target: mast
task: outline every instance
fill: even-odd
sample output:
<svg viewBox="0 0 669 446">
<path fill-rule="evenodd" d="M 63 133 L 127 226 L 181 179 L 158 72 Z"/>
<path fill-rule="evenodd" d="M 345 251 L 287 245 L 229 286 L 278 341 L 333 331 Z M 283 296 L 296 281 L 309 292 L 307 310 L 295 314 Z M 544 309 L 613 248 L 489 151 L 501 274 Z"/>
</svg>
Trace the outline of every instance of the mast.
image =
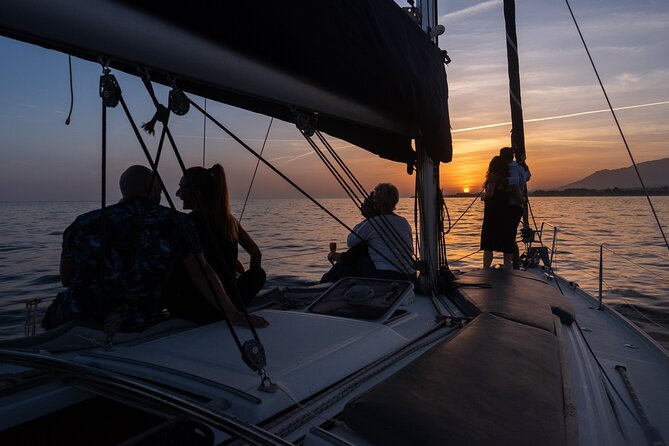
<svg viewBox="0 0 669 446">
<path fill-rule="evenodd" d="M 512 122 L 511 145 L 514 150 L 516 158 L 519 162 L 526 158 L 525 146 L 523 117 L 520 85 L 519 62 L 518 58 L 516 28 L 515 17 L 515 0 L 504 0 L 504 12 L 506 33 L 507 53 L 507 62 L 509 82 L 510 102 L 510 106 Z"/>
<path fill-rule="evenodd" d="M 416 138 L 416 148 L 417 156 L 416 179 L 416 189 L 419 202 L 420 242 L 420 258 L 422 262 L 421 284 L 426 290 L 437 291 L 438 287 L 438 224 L 439 214 L 437 206 L 437 194 L 441 193 L 439 181 L 439 162 L 434 162 L 427 152 L 426 147 L 421 138 Z M 417 5 L 419 24 L 426 33 L 437 26 L 437 11 L 436 0 L 418 0 Z M 437 38 L 436 34 L 432 39 L 436 44 Z"/>
</svg>

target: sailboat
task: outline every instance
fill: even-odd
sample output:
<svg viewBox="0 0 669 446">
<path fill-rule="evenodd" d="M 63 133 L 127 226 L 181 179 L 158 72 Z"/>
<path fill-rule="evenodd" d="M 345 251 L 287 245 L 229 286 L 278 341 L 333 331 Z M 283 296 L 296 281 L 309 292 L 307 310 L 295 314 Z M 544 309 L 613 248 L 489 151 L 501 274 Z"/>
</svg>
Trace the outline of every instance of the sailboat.
<svg viewBox="0 0 669 446">
<path fill-rule="evenodd" d="M 198 107 L 187 97 L 191 93 L 295 123 L 304 137 L 331 135 L 415 170 L 420 214 L 420 276 L 415 282 L 347 278 L 327 287 L 312 289 L 313 301 L 305 310 L 276 309 L 269 305 L 256 311 L 272 324 L 256 334 L 245 328 L 229 331 L 225 321 L 200 327 L 170 319 L 142 333 L 107 333 L 71 324 L 47 333 L 0 343 L 0 443 L 54 444 L 455 445 L 503 444 L 660 445 L 669 437 L 669 356 L 658 344 L 617 313 L 551 271 L 549 262 L 529 262 L 525 271 L 472 270 L 453 278 L 449 273 L 440 241 L 439 163 L 452 161 L 444 64 L 448 57 L 437 45 L 436 6 L 426 2 L 403 10 L 390 0 L 243 2 L 226 5 L 223 11 L 202 1 L 189 4 L 189 13 L 159 3 L 48 1 L 10 2 L 0 0 L 0 34 L 102 64 L 101 94 L 105 110 L 124 104 L 122 90 L 111 76 L 118 69 L 174 88 L 169 110 L 178 117 Z"/>
</svg>

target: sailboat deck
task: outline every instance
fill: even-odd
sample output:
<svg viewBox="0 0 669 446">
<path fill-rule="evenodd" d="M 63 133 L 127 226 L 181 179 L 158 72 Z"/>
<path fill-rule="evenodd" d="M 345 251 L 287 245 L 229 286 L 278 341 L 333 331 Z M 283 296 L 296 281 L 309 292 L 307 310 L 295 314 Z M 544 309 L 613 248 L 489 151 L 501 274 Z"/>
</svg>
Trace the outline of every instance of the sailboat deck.
<svg viewBox="0 0 669 446">
<path fill-rule="evenodd" d="M 225 323 L 212 324 L 130 346 L 120 346 L 110 351 L 97 350 L 79 353 L 75 361 L 96 366 L 152 381 L 188 392 L 205 395 L 212 399 L 234 400 L 232 411 L 248 421 L 258 422 L 294 403 L 290 399 L 303 400 L 334 383 L 339 381 L 406 344 L 410 338 L 426 330 L 434 324 L 434 318 L 422 317 L 412 311 L 407 311 L 397 318 L 385 323 L 370 322 L 304 312 L 265 310 L 257 312 L 270 322 L 270 326 L 258 331 L 267 355 L 267 375 L 284 390 L 273 394 L 259 391 L 260 378 L 244 364 Z M 251 338 L 250 330 L 236 328 L 242 341 Z M 422 299 L 411 304 L 414 310 L 432 304 Z"/>
</svg>

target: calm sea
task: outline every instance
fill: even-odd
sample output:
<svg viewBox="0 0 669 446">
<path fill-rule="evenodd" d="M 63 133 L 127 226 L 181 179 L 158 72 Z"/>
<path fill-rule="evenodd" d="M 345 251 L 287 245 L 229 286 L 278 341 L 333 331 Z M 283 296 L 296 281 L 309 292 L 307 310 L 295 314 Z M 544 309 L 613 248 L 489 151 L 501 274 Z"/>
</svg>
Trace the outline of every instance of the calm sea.
<svg viewBox="0 0 669 446">
<path fill-rule="evenodd" d="M 600 244 L 604 246 L 603 298 L 669 349 L 669 254 L 644 197 L 556 197 L 532 199 L 531 206 L 537 226 L 544 228 L 543 241 L 550 248 L 557 227 L 555 271 L 596 296 L 598 287 L 598 271 Z M 60 289 L 58 269 L 62 231 L 78 214 L 97 208 L 97 202 L 34 202 L 30 203 L 0 203 L 0 339 L 23 335 L 27 299 L 42 298 L 38 311 L 39 320 L 51 300 Z M 306 199 L 249 200 L 241 223 L 263 250 L 263 265 L 268 274 L 267 286 L 314 284 L 329 267 L 326 257 L 329 243 L 335 241 L 340 249 L 345 247 L 347 230 Z M 482 261 L 478 247 L 483 206 L 478 200 L 465 215 L 461 215 L 474 198 L 448 198 L 447 203 L 452 224 L 460 217 L 447 236 L 448 256 L 452 270 L 479 267 Z M 351 227 L 360 220 L 359 213 L 348 199 L 325 199 L 321 203 Z M 669 233 L 669 197 L 652 197 L 665 233 Z M 397 212 L 413 222 L 413 199 L 402 199 Z M 243 203 L 234 202 L 232 211 L 239 215 Z"/>
</svg>

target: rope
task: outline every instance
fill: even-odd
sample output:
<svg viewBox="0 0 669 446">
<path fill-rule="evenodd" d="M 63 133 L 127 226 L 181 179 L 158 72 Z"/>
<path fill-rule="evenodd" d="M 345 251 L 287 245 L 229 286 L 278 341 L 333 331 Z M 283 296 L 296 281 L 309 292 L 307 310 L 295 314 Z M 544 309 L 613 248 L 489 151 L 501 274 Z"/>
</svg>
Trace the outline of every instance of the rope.
<svg viewBox="0 0 669 446">
<path fill-rule="evenodd" d="M 535 233 L 538 234 L 539 240 L 540 245 L 543 247 L 543 243 L 542 238 L 543 237 L 542 230 L 539 230 L 530 204 L 529 197 L 528 197 L 526 202 L 527 202 L 529 212 L 531 216 L 533 222 Z"/>
<path fill-rule="evenodd" d="M 348 167 L 325 138 L 320 131 L 316 130 L 315 133 L 338 164 L 357 188 L 365 200 L 369 199 L 369 195 L 366 190 Z M 404 254 L 415 260 L 417 258 L 410 245 L 407 245 L 399 232 L 390 222 L 385 214 L 381 214 L 381 220 L 394 237 L 394 241 L 400 244 L 400 247 L 404 249 Z"/>
<path fill-rule="evenodd" d="M 287 182 L 294 188 L 342 226 L 362 240 L 362 238 L 351 228 L 314 198 L 307 192 L 269 162 L 264 158 L 262 157 L 243 141 L 212 116 L 201 107 L 189 98 L 189 103 L 192 105 L 202 113 L 222 130 L 230 136 L 246 150 L 260 160 L 265 165 Z M 371 246 L 368 248 L 372 249 L 391 264 L 393 263 L 376 249 Z"/>
<path fill-rule="evenodd" d="M 207 121 L 206 117 L 203 116 L 203 137 L 202 158 L 202 166 L 204 169 L 205 165 L 206 143 L 206 127 Z M 207 99 L 205 96 L 204 101 L 204 108 L 206 112 L 207 106 Z"/>
<path fill-rule="evenodd" d="M 242 210 L 240 214 L 239 222 L 241 223 L 250 193 L 260 164 L 260 160 L 258 158 L 255 168 L 244 202 Z M 272 126 L 273 121 L 273 117 L 272 117 L 269 124 L 262 146 L 260 153 L 260 157 L 263 154 L 270 130 Z M 203 116 L 203 119 L 207 120 L 206 116 Z M 206 106 L 205 109 L 206 112 Z"/>
<path fill-rule="evenodd" d="M 565 0 L 570 13 L 587 54 L 592 66 L 598 81 L 610 110 L 634 168 L 655 219 L 666 246 L 669 250 L 669 243 L 663 229 L 658 216 L 648 193 L 645 185 L 632 154 L 632 153 L 614 110 L 602 81 L 581 31 L 577 21 L 570 5 L 569 0 Z"/>
<path fill-rule="evenodd" d="M 446 230 L 446 234 L 450 233 L 451 230 L 470 209 L 476 202 L 484 191 L 485 189 L 484 187 L 477 195 L 472 202 L 460 216 L 456 220 L 451 226 L 450 221 L 450 215 L 449 218 L 449 226 L 447 232 Z"/>
<path fill-rule="evenodd" d="M 106 222 L 106 180 L 107 136 L 107 106 L 103 98 L 101 102 L 102 107 L 101 120 L 101 193 L 101 240 L 100 277 L 102 285 L 102 301 L 106 303 L 107 299 L 107 285 L 106 268 L 105 255 L 107 251 Z M 108 69 L 104 68 L 103 71 L 106 75 Z"/>
<path fill-rule="evenodd" d="M 413 258 L 410 248 L 400 245 L 398 248 L 397 240 L 400 235 L 396 234 L 394 240 L 387 232 L 388 227 L 392 228 L 387 218 L 381 214 L 381 221 L 376 221 L 372 218 L 366 219 L 375 231 L 380 234 L 383 233 L 382 239 L 389 247 L 391 252 L 400 266 L 391 261 L 386 259 L 397 271 L 402 270 L 407 274 L 411 273 L 399 257 L 398 252 L 404 249 L 406 254 Z M 305 131 L 301 131 L 303 135 L 308 142 L 336 180 L 351 199 L 359 208 L 363 206 L 363 200 L 357 196 L 351 185 L 347 183 L 343 176 L 335 167 L 318 146 Z M 358 185 L 358 189 L 362 191 L 366 195 L 362 187 Z M 321 140 L 323 143 L 324 139 L 321 135 Z M 350 174 L 349 179 L 351 178 L 352 174 Z M 356 180 L 351 180 L 355 183 Z"/>
<path fill-rule="evenodd" d="M 452 263 L 457 263 L 482 251 L 480 249 L 476 251 L 462 257 L 458 259 L 451 262 Z"/>
<path fill-rule="evenodd" d="M 71 121 L 71 117 L 73 109 L 73 83 L 72 68 L 71 55 L 68 55 L 69 76 L 70 96 L 70 107 L 68 115 L 65 122 L 65 125 L 69 125 Z"/>
<path fill-rule="evenodd" d="M 161 188 L 173 212 L 177 213 L 176 207 L 157 170 L 157 166 L 152 158 L 137 126 L 135 123 L 122 95 L 121 94 L 120 99 L 121 105 L 140 145 L 144 154 L 161 186 Z M 229 319 L 226 316 L 226 324 L 241 354 L 243 354 L 243 348 L 240 340 Z M 206 281 L 213 295 L 216 295 L 213 291 L 213 286 L 209 280 Z M 216 298 L 215 301 L 224 315 L 226 313 Z M 195 257 L 198 259 L 198 263 L 201 269 L 204 270 L 204 266 L 199 261 L 199 257 Z M 165 125 L 162 129 L 169 135 L 169 131 Z M 177 221 L 182 222 L 178 218 Z M 248 325 L 252 327 L 252 323 Z M 174 147 L 176 153 L 176 147 Z"/>
<path fill-rule="evenodd" d="M 175 156 L 184 176 L 189 184 L 190 190 L 196 190 L 191 183 L 190 185 L 190 179 L 186 172 L 186 167 L 180 154 L 175 141 L 168 127 L 164 126 L 166 133 L 174 152 Z M 259 343 L 261 343 L 258 335 L 252 323 L 249 315 L 245 308 L 241 309 L 247 321 L 248 327 L 250 330 L 254 339 Z M 237 335 L 231 323 L 228 320 L 228 326 L 235 339 Z M 208 230 L 212 233 L 212 228 L 206 218 L 204 223 L 208 226 Z M 226 313 L 217 299 L 215 299 L 224 316 Z M 240 343 L 238 343 L 243 358 L 247 358 L 246 357 Z M 222 254 L 218 246 L 214 245 L 218 252 L 219 257 L 223 258 Z M 203 208 L 196 196 L 197 207 L 202 210 Z M 207 279 L 207 282 L 213 294 L 213 286 Z M 204 266 L 198 261 L 198 263 L 204 272 Z"/>
</svg>

